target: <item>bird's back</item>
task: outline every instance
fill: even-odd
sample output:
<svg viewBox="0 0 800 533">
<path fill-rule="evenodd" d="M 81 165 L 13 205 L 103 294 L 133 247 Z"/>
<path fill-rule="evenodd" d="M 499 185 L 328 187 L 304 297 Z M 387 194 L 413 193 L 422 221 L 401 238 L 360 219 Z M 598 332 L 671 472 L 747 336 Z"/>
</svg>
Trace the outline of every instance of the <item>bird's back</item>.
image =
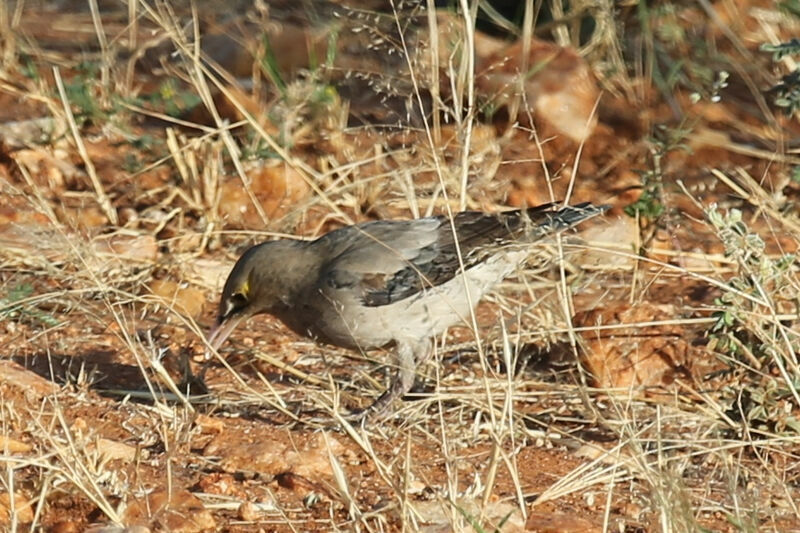
<svg viewBox="0 0 800 533">
<path fill-rule="evenodd" d="M 340 242 L 338 248 L 323 275 L 361 293 L 364 306 L 375 307 L 390 304 L 446 282 L 456 276 L 462 268 L 469 269 L 486 260 L 497 250 L 509 244 L 532 242 L 577 224 L 604 211 L 607 207 L 585 203 L 555 210 L 553 204 L 496 214 L 469 211 L 455 214 L 451 225 L 449 217 L 439 216 L 407 221 L 377 221 L 349 227 L 330 233 L 322 238 Z"/>
</svg>

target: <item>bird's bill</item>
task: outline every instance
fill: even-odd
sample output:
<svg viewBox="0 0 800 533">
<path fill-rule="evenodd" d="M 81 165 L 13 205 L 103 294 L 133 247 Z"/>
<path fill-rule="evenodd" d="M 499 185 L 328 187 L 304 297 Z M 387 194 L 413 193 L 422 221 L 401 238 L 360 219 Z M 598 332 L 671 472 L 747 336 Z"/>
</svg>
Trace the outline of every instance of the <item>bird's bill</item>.
<svg viewBox="0 0 800 533">
<path fill-rule="evenodd" d="M 216 324 L 209 334 L 207 340 L 212 350 L 207 350 L 205 356 L 206 360 L 211 359 L 213 352 L 218 350 L 219 348 L 227 339 L 235 329 L 246 317 L 246 315 L 236 315 L 222 320 L 218 320 Z"/>
</svg>

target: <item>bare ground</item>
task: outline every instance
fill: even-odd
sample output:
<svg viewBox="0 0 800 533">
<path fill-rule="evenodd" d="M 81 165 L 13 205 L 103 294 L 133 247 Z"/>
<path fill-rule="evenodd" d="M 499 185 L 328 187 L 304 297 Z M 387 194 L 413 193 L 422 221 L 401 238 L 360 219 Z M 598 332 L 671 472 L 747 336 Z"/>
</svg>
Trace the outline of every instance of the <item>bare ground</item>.
<svg viewBox="0 0 800 533">
<path fill-rule="evenodd" d="M 207 531 L 799 531 L 800 371 L 797 360 L 798 246 L 797 116 L 782 113 L 768 89 L 793 66 L 790 55 L 776 61 L 758 45 L 787 41 L 799 27 L 794 15 L 757 2 L 585 11 L 575 15 L 598 22 L 591 39 L 569 24 L 521 23 L 540 37 L 579 44 L 603 97 L 588 108 L 599 121 L 587 140 L 570 139 L 568 119 L 523 106 L 518 124 L 509 119 L 509 107 L 467 116 L 468 94 L 443 81 L 440 113 L 419 113 L 435 92 L 427 73 L 439 71 L 444 80 L 458 69 L 400 61 L 386 50 L 424 50 L 425 11 L 393 13 L 387 6 L 315 4 L 317 18 L 274 1 L 268 9 L 204 3 L 197 12 L 165 4 L 100 2 L 95 20 L 85 5 L 34 3 L 0 6 L 4 56 L 0 80 L 0 403 L 4 447 L 0 521 L 15 530 Z M 476 309 L 477 331 L 457 327 L 440 340 L 436 363 L 421 369 L 419 383 L 391 418 L 365 427 L 350 426 L 338 414 L 366 404 L 384 388 L 391 371 L 389 353 L 355 354 L 297 338 L 271 317 L 254 317 L 207 363 L 203 358 L 221 284 L 239 253 L 248 245 L 278 235 L 315 236 L 346 223 L 468 208 L 494 210 L 567 198 L 613 205 L 609 214 L 550 246 Z M 530 95 L 559 94 L 573 86 L 568 82 L 536 85 Z M 440 41 L 467 39 L 439 19 Z M 195 31 L 204 38 L 203 62 L 191 54 Z M 331 30 L 329 11 L 339 9 L 345 22 Z M 477 101 L 487 97 L 486 79 L 477 77 Z M 390 30 L 370 22 L 380 8 Z M 361 28 L 372 27 L 366 53 Z M 565 58 L 572 74 L 584 63 Z M 600 25 L 611 14 L 619 26 Z M 573 80 L 559 70 L 553 80 Z"/>
</svg>

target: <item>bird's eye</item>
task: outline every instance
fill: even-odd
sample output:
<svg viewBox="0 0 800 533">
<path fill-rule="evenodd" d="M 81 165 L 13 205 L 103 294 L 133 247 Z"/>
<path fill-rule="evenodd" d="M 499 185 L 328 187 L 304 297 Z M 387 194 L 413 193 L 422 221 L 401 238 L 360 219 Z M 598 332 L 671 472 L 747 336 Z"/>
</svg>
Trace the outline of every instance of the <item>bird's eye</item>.
<svg viewBox="0 0 800 533">
<path fill-rule="evenodd" d="M 240 292 L 235 292 L 237 293 L 232 294 L 230 300 L 232 305 L 234 309 L 237 309 L 243 307 L 247 304 L 247 299 L 244 294 Z"/>
<path fill-rule="evenodd" d="M 225 307 L 224 312 L 222 315 L 224 317 L 228 317 L 232 314 L 242 309 L 247 306 L 247 299 L 245 295 L 240 292 L 236 292 L 229 297 L 225 303 Z"/>
</svg>

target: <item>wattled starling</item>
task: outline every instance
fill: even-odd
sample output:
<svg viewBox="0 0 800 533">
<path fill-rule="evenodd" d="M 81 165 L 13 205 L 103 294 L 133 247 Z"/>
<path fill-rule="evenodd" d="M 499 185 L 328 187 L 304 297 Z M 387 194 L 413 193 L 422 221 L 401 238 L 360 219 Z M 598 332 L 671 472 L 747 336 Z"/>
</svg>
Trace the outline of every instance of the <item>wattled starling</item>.
<svg viewBox="0 0 800 533">
<path fill-rule="evenodd" d="M 363 414 L 380 415 L 412 387 L 416 368 L 428 359 L 433 350 L 432 340 L 450 326 L 468 323 L 471 311 L 491 288 L 510 274 L 530 255 L 530 244 L 604 212 L 610 206 L 583 203 L 575 206 L 559 207 L 553 204 L 495 214 L 462 211 L 452 217 L 436 216 L 404 221 L 375 221 L 345 227 L 332 231 L 313 241 L 281 240 L 262 243 L 249 248 L 238 260 L 224 285 L 215 326 L 209 337 L 210 346 L 217 350 L 240 322 L 256 314 L 268 313 L 278 318 L 296 333 L 326 343 L 355 350 L 393 346 L 398 370 L 389 387 Z"/>
</svg>

